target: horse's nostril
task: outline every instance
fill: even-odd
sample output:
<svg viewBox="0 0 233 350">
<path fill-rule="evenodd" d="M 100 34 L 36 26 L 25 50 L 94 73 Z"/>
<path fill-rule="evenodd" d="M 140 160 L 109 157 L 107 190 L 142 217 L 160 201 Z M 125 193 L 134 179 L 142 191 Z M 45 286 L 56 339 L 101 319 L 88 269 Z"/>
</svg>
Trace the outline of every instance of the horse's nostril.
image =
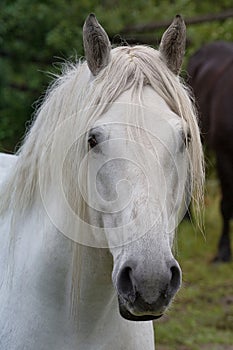
<svg viewBox="0 0 233 350">
<path fill-rule="evenodd" d="M 129 266 L 125 266 L 121 271 L 118 278 L 118 291 L 123 298 L 131 302 L 133 302 L 135 301 L 136 295 L 135 289 L 133 283 L 132 274 L 132 270 Z"/>
<path fill-rule="evenodd" d="M 171 289 L 176 291 L 180 286 L 181 282 L 181 275 L 180 270 L 178 266 L 175 265 L 170 268 L 171 273 L 171 277 L 170 284 Z"/>
</svg>

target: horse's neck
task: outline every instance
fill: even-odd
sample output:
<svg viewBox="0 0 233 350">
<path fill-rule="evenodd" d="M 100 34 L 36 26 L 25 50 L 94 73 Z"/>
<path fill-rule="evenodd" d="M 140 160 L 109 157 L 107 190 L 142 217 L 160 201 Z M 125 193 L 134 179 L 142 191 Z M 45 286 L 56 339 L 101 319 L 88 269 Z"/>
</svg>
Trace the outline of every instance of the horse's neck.
<svg viewBox="0 0 233 350">
<path fill-rule="evenodd" d="M 71 254 L 70 242 L 61 235 L 56 233 L 52 226 L 48 221 L 39 223 L 35 218 L 33 213 L 28 213 L 27 217 L 22 217 L 15 227 L 14 232 L 7 232 L 10 226 L 5 219 L 5 226 L 6 232 L 1 232 L 5 237 L 15 234 L 16 236 L 10 244 L 12 253 L 7 260 L 5 255 L 5 260 L 10 267 L 8 274 L 4 274 L 4 279 L 0 294 L 1 313 L 0 326 L 0 343 L 4 348 L 17 349 L 46 349 L 45 344 L 50 344 L 53 338 L 56 339 L 49 349 L 58 349 L 62 347 L 66 340 L 70 335 L 69 347 L 75 346 L 75 342 L 72 338 L 72 325 L 69 319 L 69 313 L 67 309 L 69 270 Z M 5 253 L 8 249 L 7 244 L 5 244 Z"/>
<path fill-rule="evenodd" d="M 98 325 L 101 325 L 101 319 L 111 323 L 111 331 L 113 326 L 111 312 L 115 315 L 117 310 L 113 310 L 113 304 L 115 304 L 110 272 L 111 268 L 110 258 L 106 251 L 83 247 L 79 249 L 80 276 L 76 276 L 79 280 L 76 310 L 77 314 L 74 319 L 70 313 L 70 304 L 72 269 L 72 242 L 56 231 L 51 223 L 47 220 L 43 221 L 39 219 L 38 211 L 33 211 L 19 221 L 16 226 L 17 231 L 15 233 L 17 238 L 12 244 L 13 253 L 9 257 L 8 264 L 12 267 L 9 271 L 9 275 L 4 274 L 4 279 L 0 294 L 1 315 L 0 324 L 0 343 L 3 348 L 9 348 L 13 350 L 23 349 L 27 350 L 32 349 L 40 350 L 45 349 L 58 350 L 67 348 L 72 350 L 77 348 L 84 349 L 96 349 L 94 345 L 98 339 Z M 2 255 L 1 266 L 5 266 L 6 254 Z M 1 232 L 5 238 L 9 232 Z M 5 252 L 8 251 L 7 244 L 4 244 Z M 101 335 L 106 339 L 106 331 Z M 5 224 L 6 231 L 9 225 Z M 106 310 L 110 314 L 106 316 Z"/>
</svg>

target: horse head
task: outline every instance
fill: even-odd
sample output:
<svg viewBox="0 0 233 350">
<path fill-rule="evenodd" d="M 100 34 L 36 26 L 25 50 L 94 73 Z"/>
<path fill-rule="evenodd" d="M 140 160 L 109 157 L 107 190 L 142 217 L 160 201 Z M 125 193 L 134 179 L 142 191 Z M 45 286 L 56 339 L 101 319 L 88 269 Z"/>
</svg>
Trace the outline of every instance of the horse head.
<svg viewBox="0 0 233 350">
<path fill-rule="evenodd" d="M 189 179 L 188 141 L 190 132 L 188 123 L 173 111 L 164 97 L 161 86 L 157 90 L 153 84 L 157 84 L 158 74 L 153 71 L 153 56 L 158 70 L 166 72 L 166 78 L 176 81 L 183 59 L 185 40 L 185 26 L 181 17 L 177 16 L 163 36 L 159 51 L 146 47 L 122 47 L 112 50 L 107 34 L 91 13 L 84 25 L 84 45 L 87 62 L 96 90 L 105 75 L 111 81 L 114 100 L 88 130 L 86 140 L 88 147 L 87 165 L 88 191 L 87 195 L 89 218 L 91 224 L 102 228 L 113 257 L 112 280 L 118 295 L 120 312 L 123 317 L 130 320 L 150 320 L 160 317 L 168 306 L 181 285 L 181 270 L 172 252 L 175 229 Z M 115 78 L 121 69 L 122 73 L 119 77 L 125 85 L 123 93 L 119 94 Z"/>
</svg>

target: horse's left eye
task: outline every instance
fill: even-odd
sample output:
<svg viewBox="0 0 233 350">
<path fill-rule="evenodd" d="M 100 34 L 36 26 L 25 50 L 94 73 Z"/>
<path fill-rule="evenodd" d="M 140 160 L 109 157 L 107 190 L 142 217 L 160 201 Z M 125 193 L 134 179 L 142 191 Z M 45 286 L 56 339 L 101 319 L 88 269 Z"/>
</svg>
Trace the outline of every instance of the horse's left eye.
<svg viewBox="0 0 233 350">
<path fill-rule="evenodd" d="M 188 132 L 185 136 L 184 134 L 184 142 L 186 147 L 188 147 L 191 141 L 191 134 L 189 130 Z"/>
<path fill-rule="evenodd" d="M 186 138 L 186 146 L 188 146 L 190 144 L 191 140 L 191 135 L 190 131 L 189 131 Z"/>
<path fill-rule="evenodd" d="M 98 143 L 95 136 L 93 135 L 91 135 L 88 139 L 88 143 L 90 147 L 90 148 L 94 148 Z"/>
</svg>

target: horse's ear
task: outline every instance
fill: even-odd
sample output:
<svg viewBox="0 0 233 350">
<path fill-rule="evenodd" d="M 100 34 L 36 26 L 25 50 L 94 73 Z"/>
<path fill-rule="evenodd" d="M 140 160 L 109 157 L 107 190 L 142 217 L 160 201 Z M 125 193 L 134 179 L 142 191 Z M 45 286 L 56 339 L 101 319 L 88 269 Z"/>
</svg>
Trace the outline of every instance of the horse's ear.
<svg viewBox="0 0 233 350">
<path fill-rule="evenodd" d="M 171 71 L 176 74 L 179 74 L 180 69 L 182 64 L 185 51 L 186 37 L 186 27 L 183 18 L 179 15 L 177 15 L 171 24 L 168 28 L 164 33 L 162 37 L 160 45 L 159 50 L 163 59 Z"/>
<path fill-rule="evenodd" d="M 108 36 L 105 31 L 102 27 L 98 22 L 94 14 L 90 14 L 87 18 L 84 24 L 83 29 L 83 41 L 85 54 L 88 66 L 94 76 L 96 76 L 104 67 L 108 65 L 110 58 L 111 45 Z"/>
</svg>

